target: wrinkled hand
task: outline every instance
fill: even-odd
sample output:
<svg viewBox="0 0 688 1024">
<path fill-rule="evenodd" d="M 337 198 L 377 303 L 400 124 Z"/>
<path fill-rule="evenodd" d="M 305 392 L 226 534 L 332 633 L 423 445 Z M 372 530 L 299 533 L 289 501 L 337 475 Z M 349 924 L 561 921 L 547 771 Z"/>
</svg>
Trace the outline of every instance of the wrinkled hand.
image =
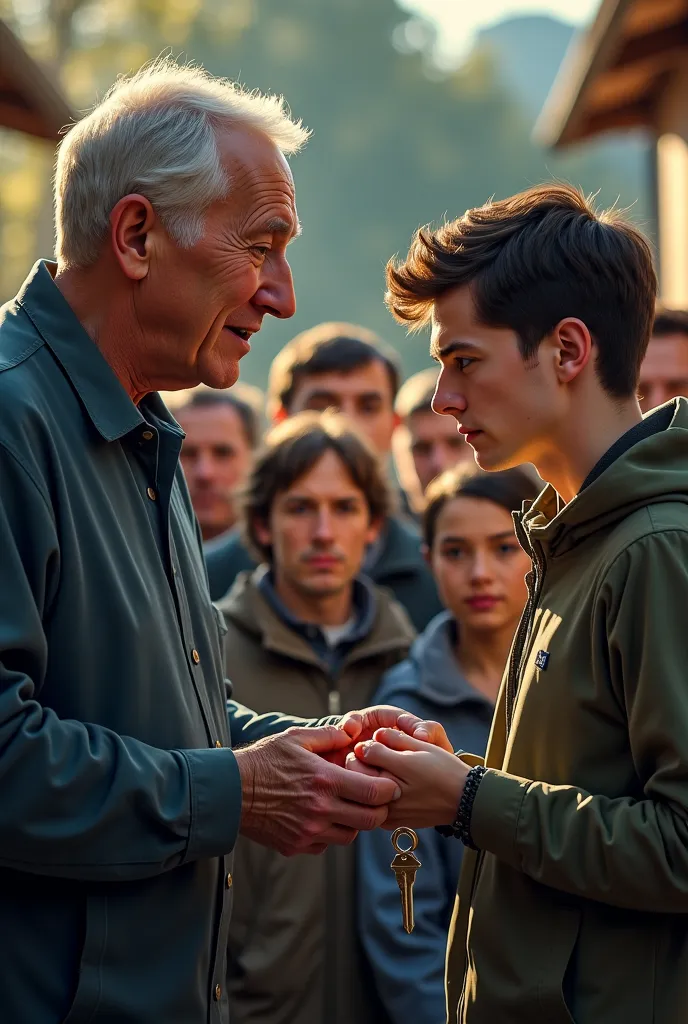
<svg viewBox="0 0 688 1024">
<path fill-rule="evenodd" d="M 383 777 L 398 782 L 402 793 L 401 798 L 390 805 L 389 813 L 382 826 L 390 831 L 401 825 L 418 828 L 451 823 L 455 818 L 469 768 L 466 764 L 447 750 L 392 729 L 383 728 L 377 731 L 373 739 L 357 744 L 354 751 L 347 756 L 347 769 L 370 778 Z"/>
<path fill-rule="evenodd" d="M 317 728 L 291 728 L 278 735 L 266 738 L 235 752 L 241 777 L 243 801 L 240 832 L 244 835 L 287 856 L 302 853 L 321 853 L 329 844 L 346 845 L 352 842 L 359 830 L 370 830 L 383 824 L 387 816 L 389 803 L 399 797 L 399 786 L 392 780 L 383 777 L 373 778 L 352 772 L 325 759 L 338 751 L 350 749 L 351 741 L 347 733 L 334 725 Z"/>
<path fill-rule="evenodd" d="M 378 729 L 396 729 L 422 740 L 435 744 L 452 753 L 453 749 L 442 726 L 438 723 L 421 719 L 411 713 L 393 706 L 381 705 L 350 712 L 343 716 L 338 727 L 346 732 L 351 738 L 352 742 L 364 742 L 372 738 Z"/>
</svg>

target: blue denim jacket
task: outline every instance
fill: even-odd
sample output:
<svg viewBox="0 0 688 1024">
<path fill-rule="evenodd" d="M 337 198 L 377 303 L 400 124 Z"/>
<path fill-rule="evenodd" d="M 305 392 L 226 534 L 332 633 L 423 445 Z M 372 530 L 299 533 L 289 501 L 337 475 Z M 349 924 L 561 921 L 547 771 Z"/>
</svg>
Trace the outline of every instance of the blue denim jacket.
<svg viewBox="0 0 688 1024">
<path fill-rule="evenodd" d="M 420 830 L 417 854 L 423 867 L 417 873 L 414 888 L 415 929 L 410 936 L 402 930 L 399 889 L 390 866 L 393 854 L 389 833 L 380 830 L 360 834 L 357 840 L 359 876 L 359 917 L 364 947 L 374 973 L 379 994 L 393 1023 L 440 1024 L 445 1021 L 444 964 L 447 934 L 455 897 L 463 847 L 459 840 L 442 838 L 433 828 Z M 426 719 L 442 722 L 454 748 L 484 755 L 493 713 L 493 705 L 466 681 L 454 656 L 456 622 L 448 611 L 435 617 L 413 644 L 409 658 L 385 673 L 374 702 L 402 707 Z"/>
</svg>

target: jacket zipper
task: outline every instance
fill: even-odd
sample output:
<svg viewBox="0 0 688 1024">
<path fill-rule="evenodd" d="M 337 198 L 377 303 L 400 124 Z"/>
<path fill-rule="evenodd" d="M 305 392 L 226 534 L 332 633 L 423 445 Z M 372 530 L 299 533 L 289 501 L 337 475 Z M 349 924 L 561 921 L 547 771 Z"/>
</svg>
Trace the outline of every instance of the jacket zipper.
<svg viewBox="0 0 688 1024">
<path fill-rule="evenodd" d="M 534 568 L 525 576 L 528 592 L 528 601 L 518 626 L 510 659 L 505 697 L 506 723 L 506 735 L 508 739 L 512 723 L 519 681 L 523 668 L 526 641 L 533 628 L 535 612 L 543 587 L 545 566 L 541 546 L 537 543 L 531 543 L 520 521 L 517 521 L 517 536 L 523 547 L 530 550 Z"/>
</svg>

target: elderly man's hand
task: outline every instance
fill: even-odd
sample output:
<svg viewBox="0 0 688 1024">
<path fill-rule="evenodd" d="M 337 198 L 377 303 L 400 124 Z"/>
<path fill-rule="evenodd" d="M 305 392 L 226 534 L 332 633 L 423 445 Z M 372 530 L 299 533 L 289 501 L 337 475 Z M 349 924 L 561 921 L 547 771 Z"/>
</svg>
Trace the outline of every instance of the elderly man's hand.
<svg viewBox="0 0 688 1024">
<path fill-rule="evenodd" d="M 370 778 L 385 778 L 399 783 L 402 793 L 401 798 L 390 805 L 389 813 L 382 827 L 391 830 L 401 825 L 417 828 L 449 824 L 455 819 L 469 767 L 447 750 L 392 729 L 383 728 L 376 733 L 374 739 L 357 744 L 354 751 L 347 756 L 347 769 Z"/>
<path fill-rule="evenodd" d="M 393 706 L 379 705 L 362 710 L 352 711 L 343 716 L 338 727 L 346 732 L 351 738 L 352 744 L 370 740 L 378 729 L 395 729 L 421 740 L 438 746 L 452 754 L 453 749 L 444 729 L 438 722 L 423 720 L 411 713 Z"/>
<path fill-rule="evenodd" d="M 236 751 L 236 758 L 241 777 L 243 799 L 241 825 L 242 834 L 287 856 L 302 853 L 320 853 L 330 844 L 349 845 L 360 830 L 370 830 L 383 824 L 388 814 L 388 805 L 400 796 L 398 784 L 393 780 L 381 777 L 374 778 L 349 771 L 331 760 L 334 755 L 351 749 L 351 738 L 344 730 L 333 726 L 316 728 L 293 728 Z"/>
</svg>

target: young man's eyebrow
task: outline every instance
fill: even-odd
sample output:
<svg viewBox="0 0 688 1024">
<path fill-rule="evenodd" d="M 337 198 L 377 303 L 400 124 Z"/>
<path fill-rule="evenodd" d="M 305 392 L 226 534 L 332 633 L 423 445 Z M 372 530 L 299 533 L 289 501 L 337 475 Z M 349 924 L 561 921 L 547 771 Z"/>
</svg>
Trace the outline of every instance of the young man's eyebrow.
<svg viewBox="0 0 688 1024">
<path fill-rule="evenodd" d="M 435 341 L 431 341 L 430 352 L 430 357 L 439 362 L 443 359 L 447 358 L 458 351 L 470 353 L 480 351 L 479 346 L 468 340 L 455 339 L 440 348 Z"/>
</svg>

